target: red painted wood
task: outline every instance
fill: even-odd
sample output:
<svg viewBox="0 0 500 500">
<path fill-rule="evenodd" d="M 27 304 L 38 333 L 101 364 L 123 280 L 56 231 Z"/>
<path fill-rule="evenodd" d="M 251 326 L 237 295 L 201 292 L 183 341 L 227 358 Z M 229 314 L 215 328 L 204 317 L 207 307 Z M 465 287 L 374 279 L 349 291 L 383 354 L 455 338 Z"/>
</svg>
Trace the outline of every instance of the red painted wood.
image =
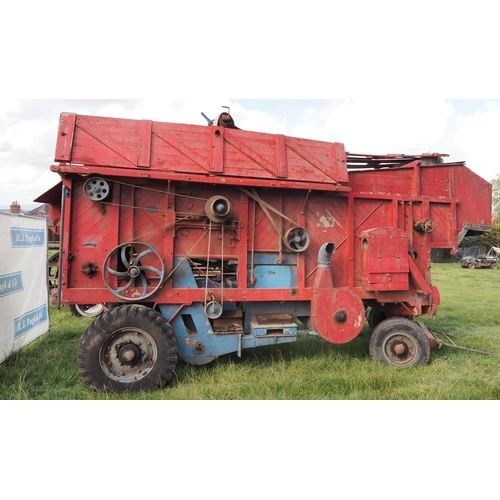
<svg viewBox="0 0 500 500">
<path fill-rule="evenodd" d="M 77 164 L 124 168 L 149 167 L 152 171 L 181 172 L 196 174 L 221 174 L 226 176 L 225 183 L 234 183 L 242 176 L 251 179 L 286 179 L 293 183 L 309 182 L 335 185 L 349 182 L 343 145 L 288 137 L 278 138 L 274 135 L 213 127 L 155 122 L 151 123 L 151 140 L 147 138 L 150 122 L 138 120 L 118 119 L 66 114 L 60 125 L 60 137 L 68 128 L 72 119 L 76 124 L 73 143 L 59 139 L 57 161 L 71 159 L 72 163 Z"/>
</svg>

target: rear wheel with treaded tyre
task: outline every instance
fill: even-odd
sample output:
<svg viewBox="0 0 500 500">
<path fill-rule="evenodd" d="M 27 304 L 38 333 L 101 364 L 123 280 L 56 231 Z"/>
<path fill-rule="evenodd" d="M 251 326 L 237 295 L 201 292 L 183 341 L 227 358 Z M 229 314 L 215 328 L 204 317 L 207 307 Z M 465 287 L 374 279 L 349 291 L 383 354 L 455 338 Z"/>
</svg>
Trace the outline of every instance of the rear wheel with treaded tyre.
<svg viewBox="0 0 500 500">
<path fill-rule="evenodd" d="M 429 341 L 424 332 L 416 322 L 400 317 L 393 317 L 383 321 L 373 330 L 369 347 L 370 355 L 375 359 L 385 364 L 394 366 L 405 367 L 414 367 L 427 364 L 430 358 L 430 346 Z"/>
<path fill-rule="evenodd" d="M 90 387 L 98 391 L 113 391 L 117 392 L 151 390 L 162 387 L 169 381 L 177 363 L 177 342 L 172 327 L 161 314 L 147 307 L 132 305 L 123 305 L 105 312 L 88 327 L 80 342 L 77 359 L 79 372 L 84 382 Z"/>
</svg>

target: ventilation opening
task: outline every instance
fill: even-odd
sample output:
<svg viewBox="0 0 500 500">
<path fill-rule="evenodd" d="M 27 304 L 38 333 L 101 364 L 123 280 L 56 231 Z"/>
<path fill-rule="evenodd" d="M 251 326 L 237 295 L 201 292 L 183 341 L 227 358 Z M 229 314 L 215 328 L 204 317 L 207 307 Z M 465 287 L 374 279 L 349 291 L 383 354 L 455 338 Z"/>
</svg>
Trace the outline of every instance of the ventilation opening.
<svg viewBox="0 0 500 500">
<path fill-rule="evenodd" d="M 192 317 L 190 314 L 181 314 L 182 319 L 187 331 L 189 335 L 194 335 L 198 333 L 196 329 L 196 327 Z"/>
</svg>

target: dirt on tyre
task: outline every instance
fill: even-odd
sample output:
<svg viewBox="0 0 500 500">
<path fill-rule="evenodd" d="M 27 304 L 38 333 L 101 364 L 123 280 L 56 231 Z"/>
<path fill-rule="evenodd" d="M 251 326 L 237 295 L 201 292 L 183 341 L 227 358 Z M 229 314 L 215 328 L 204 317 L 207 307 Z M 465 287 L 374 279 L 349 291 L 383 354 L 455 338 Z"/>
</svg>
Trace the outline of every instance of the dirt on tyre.
<svg viewBox="0 0 500 500">
<path fill-rule="evenodd" d="M 379 323 L 374 329 L 370 339 L 369 350 L 371 357 L 387 365 L 402 367 L 414 367 L 424 365 L 428 363 L 430 358 L 430 344 L 428 339 L 424 332 L 417 323 L 406 318 L 398 317 L 393 317 Z"/>
<path fill-rule="evenodd" d="M 87 328 L 80 341 L 77 357 L 78 370 L 84 382 L 91 388 L 100 392 L 108 391 L 117 392 L 133 392 L 153 390 L 165 386 L 174 372 L 178 358 L 176 337 L 170 324 L 161 314 L 148 307 L 133 305 L 123 305 L 104 312 Z"/>
</svg>

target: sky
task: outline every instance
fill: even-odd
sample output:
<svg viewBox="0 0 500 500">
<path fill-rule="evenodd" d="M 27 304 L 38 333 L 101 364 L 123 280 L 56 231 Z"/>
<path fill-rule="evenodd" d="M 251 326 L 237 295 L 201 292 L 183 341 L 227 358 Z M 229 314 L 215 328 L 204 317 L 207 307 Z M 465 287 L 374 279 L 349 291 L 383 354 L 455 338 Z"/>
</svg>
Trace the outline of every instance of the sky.
<svg viewBox="0 0 500 500">
<path fill-rule="evenodd" d="M 59 116 L 60 112 L 74 112 L 78 114 L 151 120 L 176 123 L 185 123 L 207 126 L 201 112 L 213 118 L 228 106 L 237 126 L 244 130 L 344 143 L 347 152 L 361 154 L 419 154 L 429 152 L 438 152 L 450 155 L 445 161 L 466 161 L 467 167 L 488 181 L 500 173 L 500 160 L 495 156 L 496 144 L 500 135 L 500 99 L 437 99 L 433 98 L 387 99 L 237 99 L 202 98 L 178 99 L 155 97 L 146 99 L 0 99 L 0 207 L 5 207 L 15 200 L 23 207 L 31 207 L 38 196 L 59 182 L 59 176 L 49 170 L 53 163 Z"/>
</svg>

